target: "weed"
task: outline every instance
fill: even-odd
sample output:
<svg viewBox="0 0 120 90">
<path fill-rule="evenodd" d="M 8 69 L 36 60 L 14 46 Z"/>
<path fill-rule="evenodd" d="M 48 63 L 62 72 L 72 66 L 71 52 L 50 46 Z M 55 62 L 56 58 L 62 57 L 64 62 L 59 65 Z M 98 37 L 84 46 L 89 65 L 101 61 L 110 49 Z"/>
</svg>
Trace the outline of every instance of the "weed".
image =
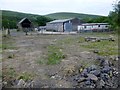
<svg viewBox="0 0 120 90">
<path fill-rule="evenodd" d="M 37 62 L 39 64 L 45 64 L 46 63 L 44 59 L 38 59 Z"/>
<path fill-rule="evenodd" d="M 83 37 L 78 37 L 80 38 L 76 38 L 78 39 L 78 43 L 82 43 L 86 41 L 85 40 Z"/>
<path fill-rule="evenodd" d="M 96 49 L 100 51 L 96 54 L 106 56 L 110 55 L 114 55 L 118 54 L 118 49 L 117 44 L 118 46 L 117 42 L 103 41 L 99 42 L 87 42 L 87 44 L 85 45 L 80 45 L 86 48 L 92 49 Z"/>
<path fill-rule="evenodd" d="M 64 58 L 65 58 L 65 57 L 62 52 L 61 52 L 59 47 L 55 46 L 48 46 L 48 58 L 47 56 L 48 61 L 47 64 L 56 64 L 60 63 L 60 60 Z"/>
<path fill-rule="evenodd" d="M 13 45 L 5 43 L 4 44 L 3 42 L 2 47 L 3 50 L 8 49 L 15 49 L 15 47 Z"/>
<path fill-rule="evenodd" d="M 3 68 L 2 73 L 3 80 L 8 81 L 9 81 L 15 78 L 16 74 L 17 75 L 15 70 L 13 69 L 15 68 Z"/>
<path fill-rule="evenodd" d="M 84 68 L 86 68 L 92 65 L 93 65 L 94 61 L 81 60 L 80 63 L 83 67 Z"/>
<path fill-rule="evenodd" d="M 23 79 L 25 81 L 32 80 L 34 75 L 26 72 L 19 74 L 17 78 L 18 79 Z"/>
<path fill-rule="evenodd" d="M 11 59 L 15 57 L 15 56 L 16 55 L 12 54 L 8 56 L 8 58 L 12 58 Z"/>
</svg>

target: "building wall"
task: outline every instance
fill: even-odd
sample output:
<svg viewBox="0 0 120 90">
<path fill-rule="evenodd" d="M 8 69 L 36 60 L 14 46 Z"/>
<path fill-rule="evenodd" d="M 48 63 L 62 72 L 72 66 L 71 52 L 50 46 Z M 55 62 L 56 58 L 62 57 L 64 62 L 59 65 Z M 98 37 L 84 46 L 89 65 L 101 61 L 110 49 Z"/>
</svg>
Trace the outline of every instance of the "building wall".
<svg viewBox="0 0 120 90">
<path fill-rule="evenodd" d="M 18 30 L 22 31 L 23 29 L 21 25 L 16 25 L 18 26 Z"/>
<path fill-rule="evenodd" d="M 73 27 L 71 21 L 67 21 L 69 22 L 65 22 L 64 25 L 64 32 L 71 32 Z"/>
<path fill-rule="evenodd" d="M 107 30 L 109 26 L 110 25 L 102 25 L 98 24 L 100 25 L 79 25 L 78 27 L 78 31 L 83 30 Z"/>
<path fill-rule="evenodd" d="M 78 29 L 78 25 L 82 23 L 83 22 L 79 22 L 81 21 L 77 18 L 75 18 L 71 20 L 72 24 L 72 31 L 77 31 Z"/>
<path fill-rule="evenodd" d="M 23 20 L 22 18 L 22 22 L 21 20 L 17 25 L 19 30 L 25 30 L 25 28 L 31 29 L 32 27 L 33 26 L 31 21 L 26 18 L 26 19 Z"/>
<path fill-rule="evenodd" d="M 52 30 L 57 31 L 63 32 L 63 23 L 47 23 L 46 28 L 46 30 L 54 31 Z"/>
<path fill-rule="evenodd" d="M 76 18 L 74 18 L 74 19 L 66 21 L 67 22 L 61 22 L 51 23 L 47 23 L 46 28 L 46 30 L 50 30 L 51 31 L 55 30 L 56 31 L 62 32 L 66 31 L 64 32 L 77 31 L 78 29 L 78 25 L 80 24 L 80 20 Z"/>
<path fill-rule="evenodd" d="M 96 25 L 92 27 L 94 28 L 92 29 L 108 29 L 108 25 L 102 25 L 98 26 L 100 25 Z"/>
</svg>

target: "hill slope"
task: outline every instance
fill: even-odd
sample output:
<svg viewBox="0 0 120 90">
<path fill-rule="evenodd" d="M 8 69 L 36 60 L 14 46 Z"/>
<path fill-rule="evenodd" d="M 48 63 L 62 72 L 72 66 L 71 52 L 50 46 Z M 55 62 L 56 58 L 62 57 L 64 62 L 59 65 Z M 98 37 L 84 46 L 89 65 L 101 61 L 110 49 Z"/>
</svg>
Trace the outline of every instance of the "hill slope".
<svg viewBox="0 0 120 90">
<path fill-rule="evenodd" d="M 2 15 L 5 16 L 9 16 L 22 18 L 26 17 L 29 18 L 33 18 L 36 19 L 34 18 L 41 15 L 31 14 L 25 13 L 12 11 L 5 10 L 0 10 L 1 11 L 2 11 Z"/>
<path fill-rule="evenodd" d="M 31 20 L 34 25 L 34 26 L 38 26 L 39 22 L 38 20 L 37 22 L 38 17 L 40 20 L 41 22 L 42 19 L 42 22 L 39 23 L 45 22 L 43 23 L 45 23 L 50 20 L 52 19 L 50 19 L 40 15 L 32 14 L 18 12 L 12 11 L 4 10 L 0 10 L 0 13 L 2 11 L 2 26 L 6 28 L 17 28 L 17 23 L 22 19 L 26 17 L 30 20 Z M 44 21 L 43 19 L 44 17 Z"/>
<path fill-rule="evenodd" d="M 81 19 L 88 18 L 97 18 L 102 16 L 98 15 L 94 15 L 86 14 L 77 13 L 63 12 L 58 12 L 60 13 L 55 13 L 44 15 L 47 17 L 54 19 L 61 19 L 72 18 L 76 17 Z"/>
<path fill-rule="evenodd" d="M 47 15 L 43 15 L 45 16 L 41 15 L 31 14 L 18 12 L 12 11 L 4 10 L 0 10 L 0 13 L 2 11 L 2 26 L 6 28 L 18 28 L 16 26 L 19 21 L 23 18 L 26 17 L 32 21 L 35 26 L 42 25 L 41 23 L 43 23 L 47 24 L 45 23 L 54 19 L 64 19 L 77 17 L 77 18 L 85 20 L 85 19 L 88 20 L 90 19 L 88 18 L 92 18 L 92 19 L 101 17 L 102 16 L 94 15 L 84 14 L 76 13 L 62 12 L 49 14 Z"/>
</svg>

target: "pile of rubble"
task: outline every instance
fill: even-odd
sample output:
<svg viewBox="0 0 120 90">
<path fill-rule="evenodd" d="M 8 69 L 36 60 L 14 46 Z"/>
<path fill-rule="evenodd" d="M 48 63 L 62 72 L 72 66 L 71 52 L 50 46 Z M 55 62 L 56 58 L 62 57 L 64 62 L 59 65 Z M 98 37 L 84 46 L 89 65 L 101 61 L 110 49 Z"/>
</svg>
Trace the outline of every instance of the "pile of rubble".
<svg viewBox="0 0 120 90">
<path fill-rule="evenodd" d="M 90 41 L 95 42 L 99 42 L 105 40 L 111 41 L 115 41 L 115 39 L 111 37 L 107 38 L 94 37 L 85 37 L 85 41 L 88 41 L 86 42 Z"/>
<path fill-rule="evenodd" d="M 99 60 L 99 64 L 98 66 L 96 65 L 92 65 L 89 67 L 83 69 L 83 71 L 79 72 L 81 73 L 74 76 L 73 77 L 73 81 L 77 82 L 75 83 L 77 84 L 73 87 L 82 88 L 80 87 L 85 88 L 117 88 L 118 86 L 118 69 L 114 67 L 113 63 L 109 62 L 110 61 L 103 59 L 105 58 L 97 58 L 98 62 Z"/>
<path fill-rule="evenodd" d="M 40 88 L 57 88 L 61 87 L 62 88 L 66 88 L 66 87 L 68 84 L 69 81 L 70 86 L 67 87 L 74 88 L 117 88 L 118 86 L 118 69 L 116 65 L 108 60 L 102 57 L 97 57 L 96 62 L 97 60 L 97 64 L 95 66 L 94 64 L 88 67 L 81 66 L 76 68 L 74 65 L 70 66 L 68 66 L 67 70 L 66 68 L 62 69 L 64 72 L 58 72 L 52 75 L 51 74 L 49 80 L 45 82 L 46 81 L 39 80 L 41 79 L 33 80 L 27 81 L 27 82 L 22 79 L 13 81 L 12 84 L 13 87 L 18 88 L 37 88 L 35 87 Z M 57 81 L 61 81 L 63 82 L 64 80 L 64 83 L 60 84 L 55 82 L 59 82 Z M 7 83 L 3 82 L 3 87 L 6 87 Z M 118 59 L 116 59 L 115 61 L 117 64 Z"/>
</svg>

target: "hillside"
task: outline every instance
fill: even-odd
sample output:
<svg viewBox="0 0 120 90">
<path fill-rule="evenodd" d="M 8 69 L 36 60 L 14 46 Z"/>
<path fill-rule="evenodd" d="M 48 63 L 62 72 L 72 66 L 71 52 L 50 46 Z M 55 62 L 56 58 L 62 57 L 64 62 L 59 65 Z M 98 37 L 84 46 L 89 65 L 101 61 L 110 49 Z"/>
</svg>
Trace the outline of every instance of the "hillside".
<svg viewBox="0 0 120 90">
<path fill-rule="evenodd" d="M 81 19 L 90 18 L 97 18 L 102 16 L 96 15 L 86 14 L 78 13 L 64 12 L 58 12 L 60 13 L 55 13 L 44 15 L 47 17 L 54 19 L 61 19 L 72 18 L 76 17 Z"/>
<path fill-rule="evenodd" d="M 21 18 L 28 17 L 26 18 L 34 19 L 39 16 L 41 15 L 31 14 L 25 13 L 12 11 L 4 10 L 2 10 L 2 15 L 5 16 L 9 16 Z M 0 9 L 0 11 L 1 11 L 1 10 Z"/>
<path fill-rule="evenodd" d="M 0 13 L 2 11 L 2 26 L 6 27 L 4 28 L 9 28 L 7 27 L 12 28 L 16 28 L 17 23 L 23 18 L 27 17 L 27 18 L 31 20 L 34 25 L 37 26 L 38 24 L 38 22 L 36 21 L 39 17 L 39 19 L 44 17 L 44 16 L 33 14 L 24 13 L 20 12 L 10 11 L 6 10 L 0 10 Z M 47 18 L 48 20 L 49 22 L 49 18 Z M 8 24 L 9 22 L 9 26 Z"/>
<path fill-rule="evenodd" d="M 2 11 L 2 27 L 3 25 L 6 29 L 8 27 L 12 28 L 16 28 L 17 23 L 23 18 L 26 17 L 32 21 L 33 21 L 34 24 L 35 22 L 36 17 L 40 16 L 39 15 L 29 14 L 18 12 L 11 11 L 3 10 Z M 8 24 L 9 22 L 9 26 Z"/>
<path fill-rule="evenodd" d="M 100 23 L 102 19 L 100 17 L 102 16 L 94 15 L 85 14 L 75 13 L 64 12 L 54 13 L 46 15 L 42 16 L 44 15 L 39 15 L 26 13 L 11 11 L 5 10 L 0 10 L 0 12 L 2 11 L 2 26 L 5 28 L 17 28 L 17 24 L 22 18 L 26 17 L 31 20 L 35 27 L 36 26 L 42 26 L 46 24 L 46 22 L 48 22 L 54 19 L 61 19 L 72 18 L 76 17 L 83 20 L 87 22 L 93 22 L 94 19 L 99 18 L 101 19 L 94 22 L 96 22 L 100 21 Z M 105 16 L 103 19 L 106 18 Z"/>
</svg>

